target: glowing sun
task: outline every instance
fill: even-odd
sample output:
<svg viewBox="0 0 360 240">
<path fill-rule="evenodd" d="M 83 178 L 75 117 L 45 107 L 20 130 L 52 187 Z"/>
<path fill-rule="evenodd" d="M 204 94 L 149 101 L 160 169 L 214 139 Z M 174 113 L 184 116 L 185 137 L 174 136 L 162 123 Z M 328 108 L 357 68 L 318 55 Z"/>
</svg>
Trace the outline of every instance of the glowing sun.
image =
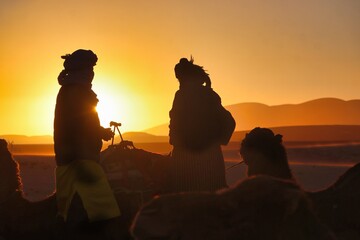
<svg viewBox="0 0 360 240">
<path fill-rule="evenodd" d="M 127 112 L 126 105 L 122 100 L 121 98 L 121 94 L 116 94 L 113 89 L 112 91 L 109 87 L 104 87 L 101 85 L 94 91 L 96 91 L 97 97 L 99 101 L 96 108 L 101 124 L 104 127 L 110 127 L 110 123 L 111 121 L 120 122 L 124 117 L 125 112 Z"/>
</svg>

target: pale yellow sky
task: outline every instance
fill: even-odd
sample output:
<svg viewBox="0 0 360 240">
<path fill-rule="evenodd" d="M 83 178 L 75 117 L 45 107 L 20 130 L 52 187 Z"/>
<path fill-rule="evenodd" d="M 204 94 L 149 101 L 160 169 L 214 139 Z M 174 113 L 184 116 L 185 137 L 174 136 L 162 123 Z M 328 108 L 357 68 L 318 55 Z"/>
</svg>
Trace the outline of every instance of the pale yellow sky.
<svg viewBox="0 0 360 240">
<path fill-rule="evenodd" d="M 80 48 L 93 50 L 98 56 L 99 60 L 95 70 L 94 89 L 100 99 L 99 114 L 104 126 L 112 119 L 123 123 L 122 131 L 138 131 L 168 122 L 168 113 L 178 84 L 172 69 L 180 58 L 194 56 L 195 62 L 208 70 L 215 90 L 221 95 L 224 105 L 246 102 L 259 102 L 271 105 L 287 103 L 299 103 L 321 97 L 335 97 L 347 100 L 360 98 L 360 0 L 288 0 L 246 0 L 182 1 L 156 0 L 152 1 L 68 0 L 1 0 L 0 5 L 0 114 L 0 134 L 16 134 L 35 135 L 52 134 L 53 112 L 58 89 L 57 78 L 63 62 L 60 56 Z"/>
</svg>

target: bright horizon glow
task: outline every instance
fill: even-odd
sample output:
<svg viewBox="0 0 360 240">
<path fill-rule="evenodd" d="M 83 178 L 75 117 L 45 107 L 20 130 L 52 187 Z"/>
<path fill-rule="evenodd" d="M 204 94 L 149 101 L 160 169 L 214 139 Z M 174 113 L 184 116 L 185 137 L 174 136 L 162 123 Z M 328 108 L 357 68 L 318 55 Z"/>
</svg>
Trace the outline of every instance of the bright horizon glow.
<svg viewBox="0 0 360 240">
<path fill-rule="evenodd" d="M 123 119 L 124 121 L 125 116 L 133 116 L 130 107 L 129 109 L 130 104 L 128 102 L 131 97 L 123 94 L 122 92 L 118 92 L 113 88 L 109 85 L 105 85 L 106 82 L 112 82 L 105 79 L 101 79 L 97 78 L 95 82 L 99 82 L 95 88 L 94 86 L 99 101 L 96 109 L 98 113 L 101 125 L 106 128 L 110 127 L 110 122 L 113 121 L 122 123 L 121 128 L 125 130 L 131 128 L 131 126 L 127 126 L 123 124 Z M 131 123 L 132 119 L 126 119 Z"/>
<path fill-rule="evenodd" d="M 109 126 L 109 119 L 122 123 L 121 131 L 139 131 L 168 122 L 173 98 L 178 86 L 173 69 L 180 58 L 193 56 L 196 64 L 203 66 L 211 76 L 213 89 L 221 96 L 223 106 L 246 102 L 256 102 L 269 105 L 296 104 L 323 97 L 332 97 L 347 100 L 360 98 L 360 1 L 318 0 L 288 1 L 248 0 L 180 1 L 129 1 L 101 0 L 55 1 L 41 0 L 31 1 L 1 0 L 0 5 L 0 28 L 2 35 L 0 39 L 0 135 L 11 134 L 30 135 L 51 135 L 53 131 L 53 118 L 57 92 L 60 88 L 56 79 L 62 68 L 63 61 L 60 56 L 80 48 L 93 50 L 98 56 L 93 87 L 99 98 L 98 112 L 103 127 Z"/>
</svg>

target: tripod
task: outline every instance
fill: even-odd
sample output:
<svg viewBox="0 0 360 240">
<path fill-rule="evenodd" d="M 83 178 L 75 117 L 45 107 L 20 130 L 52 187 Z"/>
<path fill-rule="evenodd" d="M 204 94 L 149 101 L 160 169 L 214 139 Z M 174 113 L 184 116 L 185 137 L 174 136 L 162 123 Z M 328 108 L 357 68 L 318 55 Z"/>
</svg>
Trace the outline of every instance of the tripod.
<svg viewBox="0 0 360 240">
<path fill-rule="evenodd" d="M 110 123 L 110 127 L 113 127 L 114 136 L 112 137 L 112 141 L 111 145 L 113 145 L 115 136 L 116 129 L 117 131 L 118 132 L 121 139 L 121 143 L 122 142 L 124 141 L 121 133 L 119 129 L 119 128 L 121 125 L 122 124 L 117 122 L 111 121 Z"/>
<path fill-rule="evenodd" d="M 114 146 L 114 142 L 116 130 L 118 132 L 121 140 L 119 144 L 119 146 L 120 148 L 129 149 L 135 148 L 133 144 L 133 142 L 124 140 L 120 131 L 119 128 L 121 125 L 122 124 L 117 122 L 111 121 L 110 123 L 110 127 L 113 127 L 113 131 L 114 135 L 112 138 L 112 141 L 111 146 Z"/>
</svg>

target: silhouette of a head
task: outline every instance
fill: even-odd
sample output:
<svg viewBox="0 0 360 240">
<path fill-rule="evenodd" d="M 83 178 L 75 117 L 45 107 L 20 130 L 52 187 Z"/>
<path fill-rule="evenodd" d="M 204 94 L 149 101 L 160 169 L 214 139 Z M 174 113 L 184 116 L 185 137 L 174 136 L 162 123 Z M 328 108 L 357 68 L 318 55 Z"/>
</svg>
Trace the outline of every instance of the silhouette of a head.
<svg viewBox="0 0 360 240">
<path fill-rule="evenodd" d="M 0 139 L 0 149 L 1 151 L 6 150 L 7 150 L 7 144 L 6 140 L 2 139 Z"/>
<path fill-rule="evenodd" d="M 240 152 L 241 156 L 246 151 L 250 149 L 259 152 L 263 154 L 270 160 L 278 157 L 280 148 L 283 148 L 282 141 L 282 135 L 278 134 L 275 135 L 270 129 L 257 127 L 247 133 L 245 137 L 241 143 Z"/>
<path fill-rule="evenodd" d="M 90 50 L 86 50 L 81 49 L 77 50 L 71 54 L 67 54 L 63 56 L 60 57 L 64 59 L 65 59 L 64 64 L 63 63 L 65 70 L 70 71 L 78 70 L 91 69 L 95 66 L 98 59 L 96 55 Z"/>
<path fill-rule="evenodd" d="M 248 133 L 243 140 L 240 147 L 240 153 L 248 167 L 248 175 L 250 176 L 258 174 L 262 174 L 288 179 L 292 179 L 292 174 L 288 164 L 287 156 L 285 148 L 282 143 L 282 135 L 278 134 L 275 135 L 270 129 L 257 127 Z"/>
<path fill-rule="evenodd" d="M 205 86 L 210 87 L 211 87 L 211 81 L 208 74 L 206 72 L 202 67 L 193 63 L 195 61 L 191 57 L 190 61 L 186 58 L 181 58 L 178 64 L 175 65 L 175 75 L 181 84 L 185 82 L 191 82 L 198 83 L 202 85 L 205 83 Z"/>
</svg>

